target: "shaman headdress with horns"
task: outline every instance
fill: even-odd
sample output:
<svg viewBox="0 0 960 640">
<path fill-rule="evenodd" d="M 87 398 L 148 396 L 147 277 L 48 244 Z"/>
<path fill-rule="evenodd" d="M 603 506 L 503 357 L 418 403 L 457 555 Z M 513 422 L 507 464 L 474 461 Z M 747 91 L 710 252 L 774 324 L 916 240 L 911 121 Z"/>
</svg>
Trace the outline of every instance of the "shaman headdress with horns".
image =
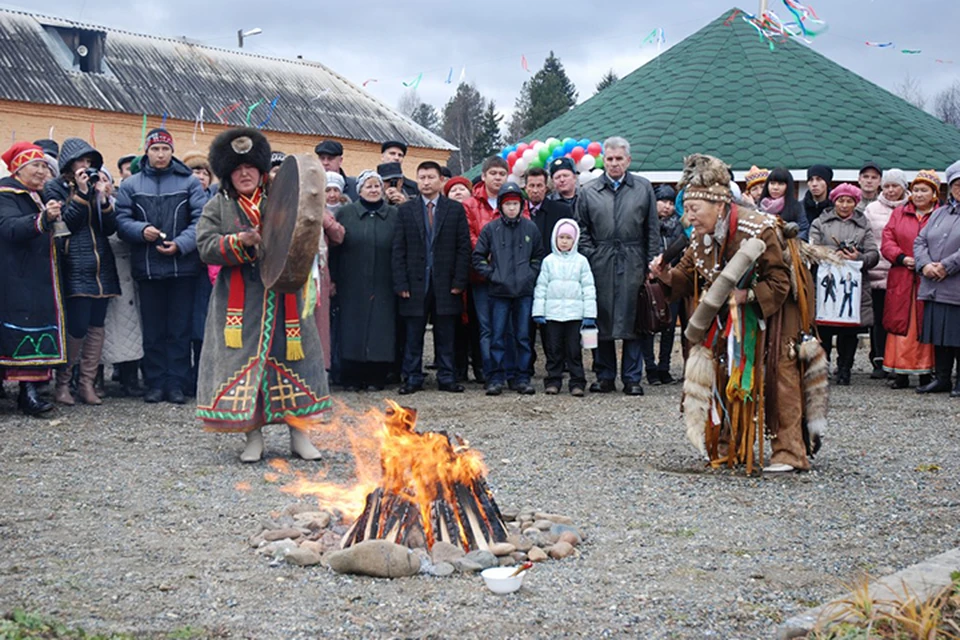
<svg viewBox="0 0 960 640">
<path fill-rule="evenodd" d="M 730 168 L 727 164 L 715 157 L 703 154 L 693 154 L 684 158 L 684 171 L 677 187 L 684 190 L 684 201 L 695 199 L 727 203 L 734 199 L 729 185 L 731 179 Z"/>
</svg>

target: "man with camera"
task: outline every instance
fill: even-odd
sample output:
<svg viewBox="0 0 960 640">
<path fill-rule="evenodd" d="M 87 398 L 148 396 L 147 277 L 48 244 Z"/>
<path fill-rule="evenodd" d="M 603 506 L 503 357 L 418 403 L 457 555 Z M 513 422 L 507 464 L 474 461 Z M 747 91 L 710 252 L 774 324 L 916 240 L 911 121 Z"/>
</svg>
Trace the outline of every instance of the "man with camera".
<svg viewBox="0 0 960 640">
<path fill-rule="evenodd" d="M 185 403 L 184 391 L 190 379 L 191 325 L 195 284 L 201 265 L 196 248 L 195 228 L 207 198 L 199 181 L 188 167 L 174 157 L 174 140 L 166 129 L 153 129 L 145 139 L 146 155 L 141 161 L 142 170 L 124 181 L 118 192 L 116 207 L 120 238 L 132 245 L 132 271 L 139 285 L 144 348 L 143 371 L 148 390 L 143 397 L 146 402 L 155 403 L 164 399 L 177 404 Z"/>
<path fill-rule="evenodd" d="M 396 163 L 399 171 L 399 183 L 395 177 L 391 179 L 394 183 L 393 189 L 398 193 L 391 198 L 390 191 L 391 185 L 387 184 L 387 180 L 384 176 L 387 199 L 394 205 L 398 205 L 419 195 L 419 190 L 416 182 L 405 177 L 402 171 L 402 164 L 408 150 L 407 144 L 394 140 L 389 140 L 381 144 L 381 164 L 389 164 Z"/>
</svg>

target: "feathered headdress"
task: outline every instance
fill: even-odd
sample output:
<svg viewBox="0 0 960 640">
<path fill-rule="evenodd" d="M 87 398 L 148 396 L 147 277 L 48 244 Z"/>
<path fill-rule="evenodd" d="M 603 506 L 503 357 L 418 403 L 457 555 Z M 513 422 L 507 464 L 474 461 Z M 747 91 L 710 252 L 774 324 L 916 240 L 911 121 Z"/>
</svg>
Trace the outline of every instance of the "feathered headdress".
<svg viewBox="0 0 960 640">
<path fill-rule="evenodd" d="M 703 154 L 693 154 L 684 158 L 684 169 L 678 187 L 684 190 L 684 200 L 696 199 L 728 203 L 732 201 L 732 194 L 729 186 L 731 179 L 730 168 L 727 164 L 715 157 Z"/>
</svg>

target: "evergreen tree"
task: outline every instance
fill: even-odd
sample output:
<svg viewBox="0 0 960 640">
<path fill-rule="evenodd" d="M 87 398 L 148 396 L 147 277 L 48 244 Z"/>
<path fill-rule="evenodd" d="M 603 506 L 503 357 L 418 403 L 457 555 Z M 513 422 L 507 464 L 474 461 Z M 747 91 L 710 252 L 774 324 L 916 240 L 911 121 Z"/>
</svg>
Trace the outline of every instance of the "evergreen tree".
<svg viewBox="0 0 960 640">
<path fill-rule="evenodd" d="M 504 145 L 500 130 L 500 125 L 504 115 L 496 113 L 494 100 L 490 100 L 482 115 L 476 137 L 473 146 L 473 156 L 476 162 L 480 162 L 486 158 L 499 152 Z"/>
<path fill-rule="evenodd" d="M 439 116 L 436 110 L 433 106 L 421 102 L 420 104 L 410 117 L 413 121 L 434 133 L 439 133 Z"/>
<path fill-rule="evenodd" d="M 620 79 L 612 69 L 610 69 L 602 78 L 600 82 L 596 86 L 596 93 L 599 93 L 610 86 L 616 83 Z"/>
<path fill-rule="evenodd" d="M 516 110 L 509 127 L 509 132 L 512 139 L 518 139 L 565 113 L 576 104 L 577 90 L 566 74 L 562 64 L 555 54 L 551 51 L 542 68 L 528 81 L 524 83 L 515 106 Z"/>
<path fill-rule="evenodd" d="M 463 173 L 480 161 L 473 155 L 473 149 L 480 127 L 486 102 L 476 88 L 472 84 L 462 83 L 458 86 L 456 94 L 445 105 L 443 112 L 442 134 L 445 139 L 460 149 L 452 154 L 447 164 L 451 169 L 459 173 Z"/>
<path fill-rule="evenodd" d="M 527 128 L 526 122 L 530 108 L 530 93 L 529 89 L 530 79 L 523 83 L 518 97 L 515 102 L 513 114 L 507 126 L 508 140 L 512 143 L 520 140 L 531 130 Z"/>
</svg>

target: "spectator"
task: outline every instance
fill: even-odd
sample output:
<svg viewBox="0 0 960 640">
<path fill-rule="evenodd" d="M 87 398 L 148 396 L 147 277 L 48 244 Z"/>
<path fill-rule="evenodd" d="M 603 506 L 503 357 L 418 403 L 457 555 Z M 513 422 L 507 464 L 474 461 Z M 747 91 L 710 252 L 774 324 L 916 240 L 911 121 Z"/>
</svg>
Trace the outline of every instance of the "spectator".
<svg viewBox="0 0 960 640">
<path fill-rule="evenodd" d="M 397 217 L 397 209 L 383 200 L 383 182 L 375 171 L 363 171 L 357 179 L 360 200 L 338 209 L 335 217 L 345 231 L 343 243 L 331 254 L 331 274 L 336 285 L 336 295 L 340 311 L 340 340 L 341 380 L 347 391 L 383 391 L 387 373 L 396 357 L 397 301 L 393 291 L 392 250 Z"/>
<path fill-rule="evenodd" d="M 412 196 L 408 196 L 403 187 L 406 179 L 403 174 L 400 163 L 396 162 L 389 162 L 378 165 L 377 171 L 384 183 L 384 196 L 388 203 L 394 206 L 398 206 L 408 201 Z"/>
<path fill-rule="evenodd" d="M 268 179 L 271 183 L 279 171 L 279 169 L 287 155 L 283 151 L 274 151 L 271 153 L 270 168 Z"/>
<path fill-rule="evenodd" d="M 118 161 L 117 165 L 119 172 L 119 178 L 121 182 L 132 175 L 131 167 L 132 161 L 138 157 L 132 153 L 121 157 Z"/>
<path fill-rule="evenodd" d="M 475 381 L 483 381 L 483 362 L 479 347 L 479 341 L 474 342 L 472 327 L 470 323 L 470 303 L 468 291 L 462 296 L 465 302 L 463 311 L 455 327 L 455 361 L 458 381 L 467 381 L 471 362 L 473 363 Z M 458 176 L 449 178 L 444 184 L 443 191 L 446 196 L 452 200 L 462 204 L 471 197 L 472 187 L 471 181 L 463 176 Z"/>
<path fill-rule="evenodd" d="M 213 175 L 208 158 L 203 152 L 192 150 L 185 154 L 182 161 L 192 171 L 194 176 L 199 180 L 208 200 L 217 194 L 217 186 L 213 179 Z"/>
<path fill-rule="evenodd" d="M 588 260 L 578 252 L 579 228 L 575 220 L 567 218 L 559 220 L 551 232 L 551 252 L 544 260 L 536 283 L 532 312 L 535 323 L 544 328 L 544 347 L 546 362 L 545 394 L 556 395 L 562 387 L 564 368 L 570 372 L 569 388 L 570 394 L 581 398 L 587 385 L 583 367 L 580 333 L 582 328 L 595 328 L 597 311 L 594 279 Z"/>
<path fill-rule="evenodd" d="M 809 225 L 803 207 L 796 197 L 796 191 L 794 181 L 790 172 L 784 168 L 775 168 L 769 174 L 762 191 L 758 207 L 762 212 L 778 216 L 787 223 L 796 223 L 799 228 L 799 238 L 807 241 L 809 234 Z"/>
<path fill-rule="evenodd" d="M 550 163 L 550 175 L 555 189 L 549 196 L 549 200 L 563 202 L 570 207 L 571 211 L 576 212 L 577 203 L 579 192 L 576 168 L 571 158 L 561 157 Z"/>
<path fill-rule="evenodd" d="M 406 156 L 408 149 L 407 145 L 401 141 L 389 140 L 381 144 L 381 164 L 392 163 L 398 163 L 401 167 L 401 174 L 402 181 L 399 189 L 404 196 L 408 199 L 415 198 L 418 194 L 417 183 L 403 176 L 402 169 L 403 160 Z"/>
<path fill-rule="evenodd" d="M 55 160 L 59 160 L 60 146 L 55 140 L 48 139 L 35 140 L 33 144 L 41 148 L 46 156 L 49 156 Z"/>
<path fill-rule="evenodd" d="M 881 239 L 881 255 L 877 266 L 870 270 L 868 274 L 870 282 L 874 321 L 870 335 L 871 343 L 870 359 L 873 366 L 872 379 L 882 379 L 888 376 L 884 368 L 884 356 L 887 334 L 883 326 L 885 301 L 888 279 L 891 263 L 886 256 L 884 230 L 891 217 L 892 212 L 908 202 L 908 184 L 904 173 L 899 169 L 889 169 L 883 173 L 881 184 L 882 191 L 875 202 L 866 207 L 864 213 L 870 225 L 874 237 Z M 915 296 L 915 287 L 911 287 L 911 296 Z M 909 243 L 912 254 L 912 239 Z"/>
<path fill-rule="evenodd" d="M 880 167 L 877 163 L 871 161 L 866 163 L 860 170 L 858 176 L 858 182 L 861 190 L 862 198 L 858 206 L 858 212 L 864 212 L 868 206 L 877 200 L 879 196 L 881 188 L 882 171 Z"/>
<path fill-rule="evenodd" d="M 745 174 L 745 190 L 741 197 L 745 200 L 746 204 L 758 208 L 765 185 L 770 172 L 766 169 L 761 169 L 755 165 Z"/>
<path fill-rule="evenodd" d="M 487 395 L 500 395 L 506 382 L 512 378 L 511 389 L 525 395 L 536 393 L 528 374 L 531 349 L 529 330 L 534 290 L 543 254 L 542 242 L 535 223 L 522 217 L 524 197 L 520 188 L 511 182 L 503 185 L 498 196 L 497 209 L 500 217 L 483 227 L 472 255 L 473 268 L 488 282 L 489 290 L 490 322 L 492 326 L 491 355 L 491 369 L 486 386 Z M 508 372 L 506 357 L 508 339 L 513 342 L 516 355 L 515 371 Z M 512 325 L 513 330 L 511 338 L 507 328 Z"/>
<path fill-rule="evenodd" d="M 807 172 L 807 186 L 808 190 L 803 199 L 804 210 L 808 224 L 812 225 L 814 221 L 826 210 L 832 205 L 829 196 L 830 183 L 833 179 L 833 170 L 825 165 L 819 164 L 810 167 Z"/>
<path fill-rule="evenodd" d="M 834 208 L 828 210 L 815 220 L 810 229 L 810 243 L 834 249 L 840 259 L 862 262 L 863 281 L 867 282 L 867 272 L 879 262 L 879 252 L 869 224 L 863 214 L 855 210 L 860 197 L 860 189 L 846 183 L 831 190 L 830 199 L 834 204 Z M 837 363 L 836 382 L 840 385 L 849 385 L 858 342 L 859 327 L 836 327 L 820 325 L 819 330 L 828 359 L 831 353 L 833 336 L 837 338 Z M 860 327 L 871 327 L 873 323 L 871 298 L 860 290 Z"/>
<path fill-rule="evenodd" d="M 315 147 L 315 151 L 324 167 L 325 171 L 337 173 L 344 178 L 344 183 L 343 194 L 347 196 L 351 201 L 356 201 L 358 196 L 356 178 L 348 177 L 343 170 L 342 166 L 344 151 L 342 144 L 332 140 L 324 140 Z"/>
<path fill-rule="evenodd" d="M 345 180 L 340 174 L 328 171 L 326 175 L 325 202 L 327 210 L 332 213 L 336 213 L 342 206 L 351 202 L 351 199 L 345 195 Z"/>
<path fill-rule="evenodd" d="M 398 392 L 404 396 L 422 390 L 424 378 L 422 362 L 424 337 L 428 316 L 432 318 L 434 342 L 438 368 L 437 377 L 439 390 L 458 393 L 464 391 L 463 385 L 458 383 L 455 370 L 455 330 L 462 311 L 462 294 L 466 289 L 471 252 L 469 231 L 463 206 L 440 195 L 442 181 L 439 164 L 428 160 L 417 167 L 419 196 L 399 206 L 393 247 L 393 288 L 399 298 L 399 313 L 403 317 L 406 336 L 402 371 L 405 382 Z"/>
<path fill-rule="evenodd" d="M 185 165 L 174 157 L 173 137 L 164 129 L 153 129 L 145 138 L 146 155 L 141 159 L 141 171 L 121 184 L 116 202 L 119 233 L 122 240 L 132 244 L 132 270 L 139 285 L 144 346 L 143 371 L 148 390 L 144 395 L 145 402 L 156 403 L 165 398 L 175 404 L 185 404 L 184 391 L 190 383 L 191 328 L 196 279 L 201 270 L 196 247 L 196 225 L 207 197 L 199 181 Z"/>
<path fill-rule="evenodd" d="M 631 161 L 629 142 L 622 138 L 612 137 L 604 141 L 604 174 L 583 187 L 579 195 L 576 212 L 581 230 L 580 250 L 590 261 L 597 287 L 599 340 L 595 364 L 598 380 L 590 386 L 592 392 L 608 393 L 615 390 L 617 367 L 616 340 L 622 340 L 621 377 L 626 395 L 644 395 L 641 383 L 643 362 L 640 336 L 635 333 L 638 291 L 645 277 L 649 262 L 659 253 L 660 239 L 659 221 L 653 187 L 648 181 L 627 171 Z"/>
<path fill-rule="evenodd" d="M 457 176 L 448 180 L 444 185 L 444 195 L 451 199 L 461 204 L 466 200 L 472 196 L 472 184 L 468 179 L 462 176 Z"/>
<path fill-rule="evenodd" d="M 960 361 L 960 222 L 960 160 L 946 169 L 946 180 L 950 195 L 947 203 L 935 211 L 926 227 L 918 235 L 915 247 L 917 268 L 923 275 L 918 296 L 924 302 L 922 339 L 923 343 L 935 345 L 936 379 L 924 392 L 943 392 L 948 390 L 955 361 Z M 960 397 L 960 371 L 950 395 L 955 398 Z M 917 176 L 929 175 L 933 184 L 936 173 L 930 170 Z"/>
<path fill-rule="evenodd" d="M 55 406 L 40 397 L 36 384 L 51 380 L 51 367 L 64 364 L 66 356 L 64 318 L 51 225 L 62 215 L 59 201 L 42 202 L 41 193 L 49 172 L 43 151 L 39 146 L 26 142 L 16 142 L 1 156 L 10 174 L 0 180 L 0 315 L 0 369 L 5 380 L 19 382 L 18 409 L 27 416 L 38 416 L 52 410 Z"/>
<path fill-rule="evenodd" d="M 344 179 L 339 173 L 326 172 L 326 187 L 327 205 L 322 221 L 323 232 L 321 236 L 316 270 L 314 275 L 317 292 L 316 296 L 315 319 L 323 348 L 325 369 L 330 371 L 333 365 L 331 314 L 331 299 L 335 293 L 334 284 L 330 274 L 329 263 L 330 247 L 342 244 L 345 233 L 343 226 L 334 218 L 334 212 L 344 205 L 344 200 L 349 201 L 342 193 Z"/>
<path fill-rule="evenodd" d="M 56 373 L 55 401 L 65 405 L 75 404 L 70 389 L 71 367 L 79 362 L 78 395 L 85 404 L 98 405 L 103 404 L 94 387 L 104 342 L 104 327 L 109 299 L 120 295 L 120 285 L 112 251 L 107 238 L 115 232 L 117 224 L 113 204 L 109 196 L 112 191 L 112 181 L 101 171 L 103 162 L 101 154 L 80 138 L 67 138 L 64 142 L 59 164 L 60 177 L 48 182 L 44 189 L 44 201 L 56 200 L 62 203 L 62 217 L 71 233 L 61 254 L 61 278 L 66 294 L 67 344 L 67 364 Z"/>
</svg>

